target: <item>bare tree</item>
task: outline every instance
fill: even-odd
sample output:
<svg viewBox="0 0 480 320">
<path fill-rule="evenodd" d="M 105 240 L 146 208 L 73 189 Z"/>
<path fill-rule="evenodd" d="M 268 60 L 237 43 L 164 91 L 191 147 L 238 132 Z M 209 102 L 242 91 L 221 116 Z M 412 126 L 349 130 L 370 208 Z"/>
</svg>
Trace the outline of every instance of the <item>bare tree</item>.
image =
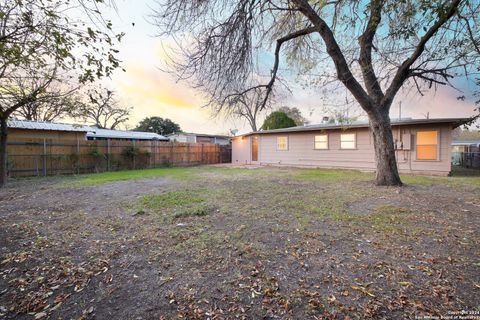
<svg viewBox="0 0 480 320">
<path fill-rule="evenodd" d="M 411 86 L 421 94 L 426 90 L 439 85 L 451 85 L 450 79 L 475 72 L 480 57 L 472 48 L 479 40 L 479 30 L 480 2 L 472 0 L 409 1 L 383 0 L 355 1 L 262 0 L 214 1 L 166 0 L 160 4 L 154 16 L 162 36 L 174 36 L 181 47 L 172 65 L 178 73 L 180 79 L 187 79 L 195 86 L 208 92 L 213 102 L 226 103 L 231 96 L 242 95 L 259 88 L 265 90 L 265 104 L 276 83 L 286 81 L 293 67 L 298 67 L 304 75 L 308 73 L 312 83 L 320 85 L 330 84 L 334 81 L 342 85 L 368 115 L 373 134 L 376 164 L 376 184 L 381 185 L 401 185 L 396 161 L 389 113 L 393 100 L 401 89 Z M 245 85 L 262 75 L 263 53 L 273 47 L 273 64 L 267 81 L 249 88 Z M 284 58 L 291 68 L 283 69 L 279 67 Z M 239 87 L 247 88 L 241 92 L 236 91 Z"/>
<path fill-rule="evenodd" d="M 338 106 L 331 108 L 325 107 L 323 111 L 324 117 L 326 117 L 327 123 L 334 124 L 348 125 L 353 123 L 361 118 L 361 114 L 360 110 L 353 105 L 347 104 L 342 106 Z"/>
<path fill-rule="evenodd" d="M 21 1 L 13 0 L 5 0 L 0 3 L 0 46 L 1 50 L 0 59 L 0 188 L 5 185 L 7 177 L 7 144 L 8 134 L 7 121 L 16 111 L 48 96 L 47 92 L 50 85 L 63 73 L 76 74 L 81 83 L 93 81 L 104 76 L 109 76 L 115 68 L 119 67 L 119 61 L 116 57 L 117 50 L 113 46 L 115 42 L 120 40 L 123 34 L 115 35 L 111 30 L 111 23 L 103 19 L 98 8 L 105 0 L 64 0 L 50 1 L 28 0 Z M 81 10 L 89 16 L 89 21 L 82 21 L 77 18 L 79 14 L 70 14 L 73 10 Z M 93 18 L 101 22 L 97 25 L 91 24 Z"/>
<path fill-rule="evenodd" d="M 19 118 L 32 121 L 43 121 L 50 122 L 62 119 L 72 115 L 75 113 L 75 109 L 79 107 L 79 103 L 74 94 L 78 88 L 68 89 L 64 88 L 59 84 L 50 84 L 45 90 L 45 91 L 39 94 L 36 99 L 24 105 L 15 111 L 13 112 L 13 116 Z M 23 88 L 24 94 L 30 88 Z"/>
<path fill-rule="evenodd" d="M 268 107 L 263 104 L 264 100 L 263 90 L 259 89 L 249 91 L 244 94 L 238 95 L 232 95 L 223 103 L 213 105 L 213 108 L 214 113 L 219 114 L 225 113 L 229 116 L 236 118 L 245 119 L 251 127 L 252 131 L 258 131 L 258 126 L 257 126 L 259 114 Z"/>
<path fill-rule="evenodd" d="M 91 122 L 96 126 L 100 128 L 116 129 L 119 125 L 128 121 L 132 108 L 127 108 L 119 106 L 119 102 L 115 97 L 114 91 L 106 90 L 90 89 L 86 95 L 86 101 L 82 102 L 73 116 L 81 118 L 87 122 Z"/>
<path fill-rule="evenodd" d="M 8 128 L 7 120 L 14 111 L 35 101 L 39 95 L 43 93 L 53 80 L 56 74 L 55 69 L 46 71 L 31 73 L 26 77 L 25 71 L 16 69 L 16 73 L 25 75 L 21 77 L 13 77 L 6 81 L 2 81 L 0 96 L 0 187 L 3 187 L 7 179 L 7 155 L 6 150 L 7 146 Z"/>
</svg>

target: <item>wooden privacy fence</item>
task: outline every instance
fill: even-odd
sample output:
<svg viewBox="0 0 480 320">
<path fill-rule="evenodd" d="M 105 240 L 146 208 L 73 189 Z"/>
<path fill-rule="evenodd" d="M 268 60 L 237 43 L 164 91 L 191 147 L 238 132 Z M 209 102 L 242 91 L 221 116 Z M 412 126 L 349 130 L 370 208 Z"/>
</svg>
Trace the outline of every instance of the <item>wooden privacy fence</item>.
<svg viewBox="0 0 480 320">
<path fill-rule="evenodd" d="M 179 143 L 175 142 L 112 140 L 83 140 L 23 139 L 17 138 L 13 141 L 9 141 L 7 146 L 8 160 L 8 171 L 10 176 L 24 176 L 86 173 L 174 166 L 191 166 L 205 164 L 227 163 L 231 162 L 231 146 L 223 146 L 216 144 Z"/>
</svg>

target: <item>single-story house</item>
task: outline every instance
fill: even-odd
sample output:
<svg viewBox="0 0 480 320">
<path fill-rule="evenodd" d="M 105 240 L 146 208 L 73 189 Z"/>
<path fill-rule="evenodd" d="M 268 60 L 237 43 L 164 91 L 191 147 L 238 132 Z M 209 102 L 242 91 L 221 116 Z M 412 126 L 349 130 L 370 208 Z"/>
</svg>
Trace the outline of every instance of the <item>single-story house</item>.
<svg viewBox="0 0 480 320">
<path fill-rule="evenodd" d="M 52 139 L 77 140 L 82 140 L 86 139 L 86 133 L 93 130 L 90 126 L 82 125 L 75 125 L 69 124 L 22 120 L 8 120 L 8 139 L 11 141 L 19 138 L 32 139 Z"/>
<path fill-rule="evenodd" d="M 169 141 L 169 139 L 159 134 L 150 132 L 130 131 L 103 129 L 92 127 L 95 130 L 87 132 L 86 136 L 88 140 L 104 140 L 108 139 L 115 140 L 133 140 L 137 141 L 142 140 L 148 140 Z"/>
<path fill-rule="evenodd" d="M 63 139 L 64 140 L 96 140 L 100 139 L 123 140 L 149 140 L 168 141 L 169 139 L 159 134 L 147 132 L 129 131 L 102 129 L 93 126 L 57 123 L 36 121 L 20 120 L 8 120 L 8 132 L 9 138 L 12 142 L 17 138 Z"/>
<path fill-rule="evenodd" d="M 195 143 L 210 143 L 224 145 L 228 145 L 231 143 L 230 138 L 232 137 L 220 135 L 201 134 L 197 133 L 187 133 L 181 132 L 179 133 L 175 133 L 167 135 L 170 141 L 178 142 Z"/>
<path fill-rule="evenodd" d="M 307 167 L 356 169 L 364 171 L 375 171 L 375 163 L 372 131 L 367 122 L 359 122 L 347 125 L 331 124 L 323 124 L 300 126 L 282 129 L 268 130 L 253 132 L 232 138 L 232 163 L 238 164 L 281 165 Z M 400 173 L 438 175 L 448 175 L 451 170 L 452 130 L 464 123 L 468 119 L 458 118 L 448 119 L 404 119 L 391 121 L 398 165 Z"/>
</svg>

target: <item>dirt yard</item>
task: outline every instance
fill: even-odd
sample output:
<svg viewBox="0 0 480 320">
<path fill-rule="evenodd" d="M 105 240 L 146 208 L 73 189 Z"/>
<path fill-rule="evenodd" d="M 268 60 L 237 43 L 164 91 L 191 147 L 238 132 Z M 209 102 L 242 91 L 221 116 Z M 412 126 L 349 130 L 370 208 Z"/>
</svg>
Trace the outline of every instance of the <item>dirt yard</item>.
<svg viewBox="0 0 480 320">
<path fill-rule="evenodd" d="M 0 191 L 0 318 L 11 319 L 333 319 L 412 319 L 423 316 L 446 316 L 463 311 L 480 314 L 480 177 L 447 178 L 403 177 L 407 185 L 401 188 L 374 187 L 371 175 L 358 172 L 278 168 L 260 168 L 250 169 L 203 167 L 186 169 L 168 169 L 71 177 L 27 179 L 11 182 L 7 189 Z"/>
</svg>

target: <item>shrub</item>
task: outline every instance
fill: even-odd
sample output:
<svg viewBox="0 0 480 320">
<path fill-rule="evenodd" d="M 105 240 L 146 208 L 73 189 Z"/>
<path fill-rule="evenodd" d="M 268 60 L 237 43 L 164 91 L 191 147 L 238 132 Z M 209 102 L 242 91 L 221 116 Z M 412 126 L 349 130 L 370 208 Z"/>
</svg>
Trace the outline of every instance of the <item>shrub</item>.
<svg viewBox="0 0 480 320">
<path fill-rule="evenodd" d="M 80 154 L 75 152 L 70 154 L 69 153 L 68 157 L 72 164 L 72 168 L 75 173 L 79 173 L 79 170 Z"/>
<path fill-rule="evenodd" d="M 104 155 L 100 152 L 98 148 L 94 148 L 89 151 L 89 155 L 95 158 L 96 159 L 105 158 L 105 155 Z"/>
<path fill-rule="evenodd" d="M 132 146 L 127 146 L 129 147 L 125 147 L 122 151 L 122 156 L 123 156 L 128 159 L 132 160 L 140 153 L 140 149 L 138 147 Z"/>
<path fill-rule="evenodd" d="M 95 172 L 99 173 L 99 168 L 102 164 L 102 161 L 108 159 L 108 155 L 106 154 L 102 154 L 99 150 L 99 149 L 95 147 L 90 150 L 88 154 L 94 159 L 94 168 Z"/>
</svg>

